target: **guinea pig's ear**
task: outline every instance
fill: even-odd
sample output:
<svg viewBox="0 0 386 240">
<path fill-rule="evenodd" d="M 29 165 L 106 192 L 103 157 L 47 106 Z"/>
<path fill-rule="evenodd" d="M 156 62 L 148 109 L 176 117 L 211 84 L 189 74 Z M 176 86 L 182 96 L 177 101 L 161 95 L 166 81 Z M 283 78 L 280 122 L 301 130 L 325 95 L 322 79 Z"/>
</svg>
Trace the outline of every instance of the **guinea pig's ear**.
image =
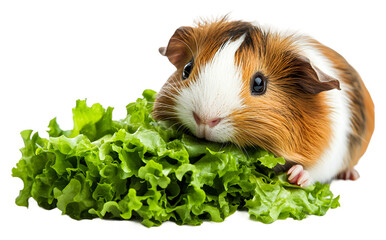
<svg viewBox="0 0 386 240">
<path fill-rule="evenodd" d="M 300 57 L 297 59 L 302 73 L 298 83 L 307 93 L 317 94 L 321 92 L 330 90 L 335 89 L 341 90 L 340 88 L 340 84 L 338 80 L 328 75 L 312 64 L 308 58 L 304 57 Z"/>
<path fill-rule="evenodd" d="M 190 53 L 190 49 L 187 42 L 189 37 L 192 33 L 193 28 L 191 27 L 181 27 L 179 28 L 178 28 L 170 39 L 167 48 L 163 47 L 159 48 L 159 52 L 164 56 L 167 56 L 170 62 L 178 68 L 184 65 L 184 63 L 186 59 Z"/>
</svg>

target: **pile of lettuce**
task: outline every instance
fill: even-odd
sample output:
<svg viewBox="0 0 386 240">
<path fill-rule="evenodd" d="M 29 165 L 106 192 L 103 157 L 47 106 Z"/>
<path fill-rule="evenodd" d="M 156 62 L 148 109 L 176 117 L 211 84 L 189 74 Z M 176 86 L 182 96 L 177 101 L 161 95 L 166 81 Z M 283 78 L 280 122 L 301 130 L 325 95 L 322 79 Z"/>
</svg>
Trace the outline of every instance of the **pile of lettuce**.
<svg viewBox="0 0 386 240">
<path fill-rule="evenodd" d="M 22 179 L 24 186 L 16 200 L 18 206 L 28 206 L 28 198 L 33 197 L 40 207 L 47 209 L 57 208 L 74 219 L 88 219 L 98 217 L 106 219 L 129 219 L 139 221 L 146 226 L 157 226 L 168 220 L 181 224 L 198 225 L 205 221 L 220 222 L 237 210 L 247 210 L 251 218 L 268 224 L 278 219 L 285 219 L 289 217 L 300 220 L 311 214 L 316 215 L 324 215 L 328 209 L 339 207 L 338 197 L 334 198 L 328 184 L 318 184 L 304 188 L 288 184 L 286 173 L 277 174 L 271 169 L 277 164 L 284 164 L 284 160 L 262 149 L 240 150 L 237 146 L 207 142 L 166 127 L 152 118 L 151 113 L 156 92 L 149 90 L 144 90 L 143 97 L 127 106 L 127 117 L 119 121 L 112 120 L 112 107 L 105 109 L 98 103 L 88 107 L 85 101 L 78 100 L 73 111 L 74 128 L 64 132 L 53 118 L 49 124 L 49 138 L 45 139 L 28 129 L 21 133 L 25 146 L 21 148 L 22 158 L 12 170 L 12 176 Z"/>
</svg>

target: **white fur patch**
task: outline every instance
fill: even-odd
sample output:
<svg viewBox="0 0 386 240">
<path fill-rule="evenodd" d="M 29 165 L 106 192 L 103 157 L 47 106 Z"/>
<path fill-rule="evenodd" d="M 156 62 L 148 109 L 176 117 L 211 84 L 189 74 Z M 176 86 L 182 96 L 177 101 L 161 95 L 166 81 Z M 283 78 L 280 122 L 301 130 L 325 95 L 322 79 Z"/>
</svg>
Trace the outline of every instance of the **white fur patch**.
<svg viewBox="0 0 386 240">
<path fill-rule="evenodd" d="M 224 142 L 229 141 L 234 132 L 232 125 L 228 117 L 234 110 L 242 107 L 242 100 L 240 95 L 242 88 L 242 71 L 235 63 L 235 53 L 245 39 L 245 35 L 234 41 L 228 41 L 217 51 L 212 60 L 203 66 L 199 66 L 200 71 L 197 78 L 188 88 L 184 88 L 176 98 L 176 104 L 175 109 L 179 120 L 195 134 L 199 137 L 204 137 L 211 141 Z M 218 118 L 222 119 L 219 124 L 212 128 L 206 125 L 202 125 L 198 126 L 195 121 L 193 115 L 194 111 L 201 119 L 208 120 Z"/>
<path fill-rule="evenodd" d="M 327 97 L 327 103 L 330 107 L 332 111 L 330 116 L 332 123 L 332 135 L 329 146 L 322 155 L 315 165 L 310 168 L 306 169 L 310 173 L 311 177 L 314 182 L 328 182 L 336 176 L 343 167 L 345 158 L 347 157 L 348 145 L 348 136 L 351 131 L 351 113 L 349 109 L 349 100 L 347 96 L 347 87 L 344 82 L 340 81 L 341 90 L 334 89 L 325 92 Z M 313 44 L 308 42 L 306 36 L 303 41 L 298 42 L 302 54 L 310 59 L 311 63 L 325 73 L 339 80 L 339 74 L 336 69 L 333 68 L 332 64 L 318 49 L 313 46 Z"/>
</svg>

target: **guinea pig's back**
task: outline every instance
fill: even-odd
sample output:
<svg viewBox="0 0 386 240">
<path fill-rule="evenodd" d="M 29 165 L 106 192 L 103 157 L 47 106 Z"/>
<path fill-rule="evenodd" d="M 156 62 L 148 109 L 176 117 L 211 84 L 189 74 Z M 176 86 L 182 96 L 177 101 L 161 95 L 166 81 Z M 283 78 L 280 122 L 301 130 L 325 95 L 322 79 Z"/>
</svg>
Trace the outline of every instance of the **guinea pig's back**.
<svg viewBox="0 0 386 240">
<path fill-rule="evenodd" d="M 312 40 L 315 47 L 329 59 L 337 73 L 340 81 L 343 86 L 342 90 L 348 101 L 351 116 L 350 118 L 351 130 L 348 135 L 348 149 L 346 161 L 343 167 L 342 171 L 352 168 L 356 165 L 365 152 L 367 148 L 374 130 L 374 104 L 370 95 L 363 81 L 357 71 L 339 54 L 333 50 L 314 40 Z"/>
</svg>

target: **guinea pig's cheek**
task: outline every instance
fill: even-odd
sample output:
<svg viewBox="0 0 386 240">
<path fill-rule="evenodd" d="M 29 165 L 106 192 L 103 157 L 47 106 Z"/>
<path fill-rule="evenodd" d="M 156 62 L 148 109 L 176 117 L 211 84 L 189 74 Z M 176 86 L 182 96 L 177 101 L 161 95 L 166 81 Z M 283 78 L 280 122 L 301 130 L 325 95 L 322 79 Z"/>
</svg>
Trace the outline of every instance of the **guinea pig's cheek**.
<svg viewBox="0 0 386 240">
<path fill-rule="evenodd" d="M 176 117 L 177 122 L 181 123 L 182 126 L 186 128 L 191 132 L 196 135 L 197 125 L 194 119 L 193 114 L 192 114 L 194 110 L 192 104 L 191 99 L 181 94 L 176 97 L 176 104 L 174 108 L 174 110 Z"/>
</svg>

